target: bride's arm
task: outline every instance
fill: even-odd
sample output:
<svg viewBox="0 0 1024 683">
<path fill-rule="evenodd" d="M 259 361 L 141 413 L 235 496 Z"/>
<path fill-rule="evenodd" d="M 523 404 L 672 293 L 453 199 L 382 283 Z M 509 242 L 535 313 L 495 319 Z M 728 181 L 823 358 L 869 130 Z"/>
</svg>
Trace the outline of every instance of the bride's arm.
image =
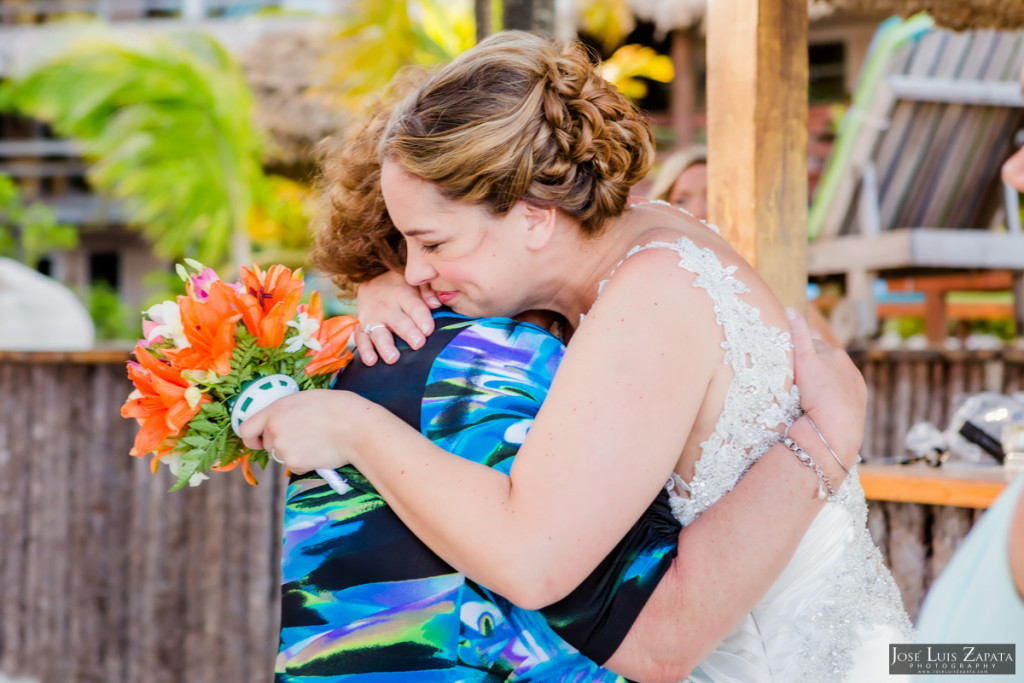
<svg viewBox="0 0 1024 683">
<path fill-rule="evenodd" d="M 817 476 L 781 444 L 772 447 L 732 490 L 679 534 L 678 554 L 616 652 L 603 666 L 630 679 L 647 683 L 679 681 L 712 652 L 758 602 L 782 572 L 822 504 L 815 496 L 818 484 Z M 808 450 L 817 450 L 816 436 L 808 425 L 798 422 L 790 432 L 801 443 L 808 443 Z M 817 459 L 824 466 L 829 455 Z"/>
</svg>

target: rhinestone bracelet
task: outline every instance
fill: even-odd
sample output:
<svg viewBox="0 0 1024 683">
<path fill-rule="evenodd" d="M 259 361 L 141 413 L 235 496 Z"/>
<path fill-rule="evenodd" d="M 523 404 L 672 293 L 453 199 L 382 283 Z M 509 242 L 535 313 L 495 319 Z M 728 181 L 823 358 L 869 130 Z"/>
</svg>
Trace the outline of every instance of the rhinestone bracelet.
<svg viewBox="0 0 1024 683">
<path fill-rule="evenodd" d="M 782 438 L 782 443 L 793 452 L 800 461 L 817 474 L 819 481 L 818 498 L 824 500 L 827 498 L 830 500 L 835 497 L 835 492 L 832 484 L 830 480 L 806 451 L 790 437 L 787 435 Z"/>
</svg>

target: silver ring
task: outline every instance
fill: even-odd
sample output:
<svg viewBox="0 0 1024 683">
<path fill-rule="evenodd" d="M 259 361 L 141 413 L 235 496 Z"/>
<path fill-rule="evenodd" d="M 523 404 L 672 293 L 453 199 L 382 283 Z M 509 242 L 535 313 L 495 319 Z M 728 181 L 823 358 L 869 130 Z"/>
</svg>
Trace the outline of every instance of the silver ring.
<svg viewBox="0 0 1024 683">
<path fill-rule="evenodd" d="M 278 463 L 283 465 L 284 464 L 282 460 L 276 456 L 275 450 L 272 447 L 269 452 L 271 459 Z"/>
<path fill-rule="evenodd" d="M 366 335 L 370 335 L 373 330 L 380 328 L 387 328 L 386 324 L 380 323 L 376 323 L 374 324 L 369 324 L 364 327 L 363 331 Z"/>
</svg>

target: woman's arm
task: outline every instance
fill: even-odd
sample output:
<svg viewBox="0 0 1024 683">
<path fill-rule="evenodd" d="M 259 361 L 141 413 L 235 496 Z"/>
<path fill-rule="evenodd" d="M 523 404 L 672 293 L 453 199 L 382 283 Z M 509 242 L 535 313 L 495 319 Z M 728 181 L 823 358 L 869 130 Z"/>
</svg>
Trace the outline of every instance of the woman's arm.
<svg viewBox="0 0 1024 683">
<path fill-rule="evenodd" d="M 677 557 L 616 652 L 605 666 L 627 677 L 645 683 L 683 680 L 757 604 L 785 567 L 823 503 L 816 496 L 818 476 L 797 460 L 785 445 L 776 444 L 760 459 L 732 490 L 680 533 Z M 811 338 L 805 320 L 790 310 L 796 380 L 810 415 L 848 465 L 855 461 L 863 430 L 854 426 L 863 424 L 867 396 L 863 377 L 845 353 Z M 795 422 L 789 434 L 810 453 L 834 482 L 840 482 L 844 474 L 805 417 Z M 771 536 L 773 544 L 760 548 L 756 571 L 750 558 L 750 548 L 760 547 L 759 538 Z"/>
<path fill-rule="evenodd" d="M 351 461 L 375 486 L 413 532 L 456 568 L 522 606 L 537 607 L 556 601 L 581 582 L 627 531 L 666 482 L 681 453 L 714 370 L 721 365 L 720 336 L 709 297 L 675 278 L 688 276 L 677 268 L 675 254 L 651 251 L 628 260 L 577 332 L 546 400 L 507 477 L 443 451 L 379 407 L 339 391 L 329 398 L 333 419 L 323 421 L 325 431 L 292 428 L 288 420 L 303 419 L 296 411 L 289 418 L 287 406 L 310 402 L 299 394 L 248 420 L 243 431 L 248 445 L 261 446 L 259 434 L 295 472 Z M 640 262 L 655 256 L 664 260 L 661 277 L 669 281 L 653 281 Z"/>
<path fill-rule="evenodd" d="M 323 426 L 340 454 L 275 439 L 275 414 L 287 426 L 285 412 L 271 409 L 264 435 L 294 471 L 336 465 L 349 457 L 376 486 L 412 530 L 445 559 L 470 576 L 525 607 L 539 607 L 561 598 L 582 580 L 621 537 L 664 484 L 687 439 L 713 369 L 721 362 L 717 327 L 706 294 L 677 279 L 693 277 L 675 268 L 673 254 L 647 251 L 626 263 L 578 332 L 509 478 L 437 449 L 384 410 L 338 391 L 330 423 Z M 758 572 L 763 548 L 776 546 L 770 533 L 754 537 L 746 559 L 753 572 Z M 672 270 L 643 267 L 641 261 L 651 258 L 672 259 Z M 245 430 L 250 437 L 265 430 L 254 417 Z M 651 281 L 651 270 L 667 281 Z M 308 428 L 297 439 L 311 438 Z M 644 350 L 638 353 L 637 340 L 643 340 Z"/>
<path fill-rule="evenodd" d="M 1008 551 L 1011 574 L 1019 596 L 1024 600 L 1024 492 L 1018 498 L 1010 529 L 1008 543 Z"/>
</svg>

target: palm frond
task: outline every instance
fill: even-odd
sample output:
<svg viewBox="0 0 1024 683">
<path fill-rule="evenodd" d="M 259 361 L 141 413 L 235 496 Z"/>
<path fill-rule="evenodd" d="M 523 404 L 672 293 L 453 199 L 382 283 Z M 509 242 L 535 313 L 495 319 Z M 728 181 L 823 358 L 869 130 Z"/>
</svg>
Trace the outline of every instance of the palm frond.
<svg viewBox="0 0 1024 683">
<path fill-rule="evenodd" d="M 225 264 L 230 251 L 237 265 L 251 260 L 244 237 L 258 187 L 263 180 L 260 158 L 263 139 L 253 123 L 253 100 L 239 67 L 213 38 L 198 34 L 183 34 L 138 48 L 108 40 L 83 42 L 11 84 L 6 96 L 16 109 L 52 124 L 58 133 L 80 140 L 91 165 L 88 178 L 96 190 L 123 202 L 130 220 L 152 236 L 157 251 L 170 259 L 190 254 L 207 263 Z"/>
</svg>

